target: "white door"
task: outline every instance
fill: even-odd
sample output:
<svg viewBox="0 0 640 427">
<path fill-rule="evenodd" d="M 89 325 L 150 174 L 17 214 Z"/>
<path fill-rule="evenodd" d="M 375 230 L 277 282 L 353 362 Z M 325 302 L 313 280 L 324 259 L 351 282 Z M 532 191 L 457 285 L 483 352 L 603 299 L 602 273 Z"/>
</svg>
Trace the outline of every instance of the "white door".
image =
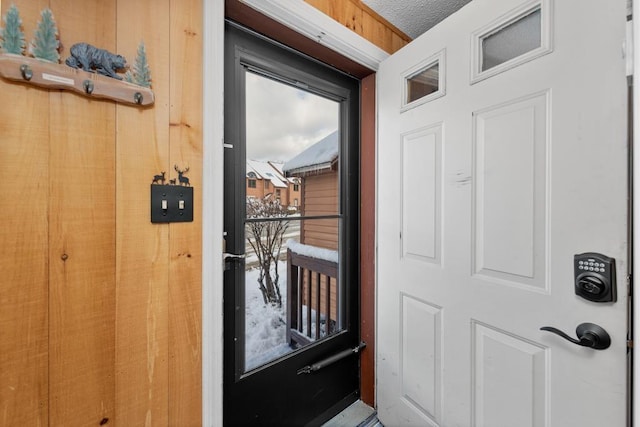
<svg viewBox="0 0 640 427">
<path fill-rule="evenodd" d="M 542 0 L 475 0 L 385 61 L 378 72 L 378 273 L 377 402 L 380 419 L 385 426 L 500 427 L 621 427 L 626 424 L 627 398 L 627 138 L 625 61 L 622 54 L 626 20 L 626 1 Z M 583 323 L 597 324 L 609 333 L 611 344 L 604 350 L 578 345 L 540 327 L 555 327 L 577 340 L 576 327 Z M 574 261 L 574 255 L 592 252 L 614 259 L 617 278 L 609 288 L 605 283 L 612 270 L 607 259 L 589 255 Z M 614 302 L 593 302 L 575 294 L 575 274 L 584 275 L 579 288 L 594 299 L 609 299 L 612 290 Z M 587 332 L 583 344 L 594 341 Z"/>
</svg>

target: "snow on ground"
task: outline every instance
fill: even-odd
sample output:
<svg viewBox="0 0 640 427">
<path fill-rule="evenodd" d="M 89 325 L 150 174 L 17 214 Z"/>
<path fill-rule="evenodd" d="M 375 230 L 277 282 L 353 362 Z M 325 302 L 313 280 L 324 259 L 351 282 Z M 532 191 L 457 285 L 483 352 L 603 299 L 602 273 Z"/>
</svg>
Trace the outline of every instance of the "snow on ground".
<svg viewBox="0 0 640 427">
<path fill-rule="evenodd" d="M 295 350 L 290 347 L 286 340 L 287 316 L 286 310 L 287 304 L 287 261 L 278 261 L 279 282 L 283 305 L 279 308 L 270 304 L 265 304 L 258 283 L 259 267 L 254 267 L 245 271 L 245 372 L 265 364 Z M 298 249 L 310 251 L 322 259 L 327 256 L 333 257 L 332 252 L 338 252 L 324 249 L 323 252 L 312 251 L 310 246 L 298 244 Z M 302 305 L 302 319 L 303 329 L 302 333 L 306 334 L 307 324 L 307 314 L 306 305 Z M 325 337 L 325 315 L 321 314 L 321 337 Z M 315 310 L 311 309 L 312 321 L 311 330 L 315 331 L 316 320 Z M 298 243 L 289 240 L 289 244 L 293 243 Z"/>
<path fill-rule="evenodd" d="M 280 261 L 278 265 L 280 289 L 282 297 L 282 307 L 278 308 L 269 304 L 265 304 L 257 280 L 259 272 L 258 267 L 246 271 L 246 291 L 245 295 L 246 303 L 245 320 L 245 355 L 246 359 L 245 366 L 246 371 L 264 364 L 292 351 L 293 351 L 286 341 L 286 302 L 287 292 L 286 281 L 287 265 L 286 261 Z"/>
</svg>

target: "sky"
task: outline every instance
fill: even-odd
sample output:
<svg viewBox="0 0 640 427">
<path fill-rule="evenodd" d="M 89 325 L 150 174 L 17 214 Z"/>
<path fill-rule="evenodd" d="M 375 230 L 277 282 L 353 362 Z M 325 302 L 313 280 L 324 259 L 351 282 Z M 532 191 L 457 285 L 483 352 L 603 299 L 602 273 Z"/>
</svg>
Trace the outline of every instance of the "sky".
<svg viewBox="0 0 640 427">
<path fill-rule="evenodd" d="M 247 158 L 254 160 L 285 162 L 338 128 L 339 103 L 305 91 L 258 75 L 247 71 L 246 78 Z"/>
</svg>

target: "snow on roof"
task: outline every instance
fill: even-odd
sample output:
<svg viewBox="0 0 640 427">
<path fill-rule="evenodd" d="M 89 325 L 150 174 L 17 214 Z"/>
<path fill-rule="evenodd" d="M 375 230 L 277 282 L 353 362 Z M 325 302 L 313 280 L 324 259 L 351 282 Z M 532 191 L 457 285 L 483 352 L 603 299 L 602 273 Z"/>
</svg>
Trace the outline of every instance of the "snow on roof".
<svg viewBox="0 0 640 427">
<path fill-rule="evenodd" d="M 277 170 L 282 179 L 285 179 L 284 174 L 282 170 L 284 163 L 281 162 L 269 161 L 268 162 L 271 166 Z"/>
<path fill-rule="evenodd" d="M 338 131 L 335 131 L 297 155 L 288 161 L 283 165 L 282 170 L 286 173 L 305 168 L 311 168 L 315 170 L 324 168 L 329 166 L 337 159 L 339 152 L 339 144 Z"/>
<path fill-rule="evenodd" d="M 251 160 L 247 160 L 247 168 L 246 173 L 254 172 L 258 178 L 270 180 L 274 187 L 281 188 L 288 188 L 288 180 L 283 175 L 281 171 L 276 167 L 277 163 L 271 162 Z"/>
</svg>

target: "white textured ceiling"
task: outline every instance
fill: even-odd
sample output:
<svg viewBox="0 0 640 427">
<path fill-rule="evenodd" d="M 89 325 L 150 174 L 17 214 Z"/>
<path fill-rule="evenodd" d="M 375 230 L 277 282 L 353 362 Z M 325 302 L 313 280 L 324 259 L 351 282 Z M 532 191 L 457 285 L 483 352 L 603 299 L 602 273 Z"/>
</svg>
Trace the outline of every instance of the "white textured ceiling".
<svg viewBox="0 0 640 427">
<path fill-rule="evenodd" d="M 398 28 L 410 37 L 414 39 L 459 9 L 471 0 L 362 0 L 365 4 Z"/>
</svg>

